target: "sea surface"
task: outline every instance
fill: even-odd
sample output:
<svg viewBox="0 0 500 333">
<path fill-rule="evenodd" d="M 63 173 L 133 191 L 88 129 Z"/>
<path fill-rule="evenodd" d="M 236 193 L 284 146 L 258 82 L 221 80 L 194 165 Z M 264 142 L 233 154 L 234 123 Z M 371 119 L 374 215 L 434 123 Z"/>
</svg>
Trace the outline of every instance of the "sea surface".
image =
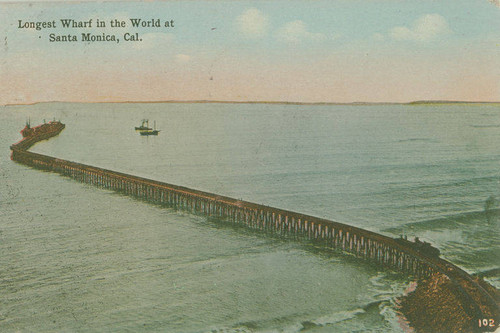
<svg viewBox="0 0 500 333">
<path fill-rule="evenodd" d="M 67 125 L 58 137 L 36 144 L 32 150 L 43 154 L 343 222 L 391 236 L 418 237 L 440 248 L 443 257 L 472 273 L 483 273 L 489 282 L 499 287 L 499 210 L 485 212 L 485 201 L 500 198 L 500 104 L 350 105 L 195 104 L 156 103 L 109 104 L 45 103 L 30 106 L 0 106 L 0 332 L 403 332 L 406 324 L 399 318 L 394 300 L 412 285 L 406 278 L 349 256 L 322 251 L 304 243 L 272 237 L 145 202 L 12 162 L 8 146 L 21 138 L 19 132 L 29 117 L 33 125 L 56 118 Z M 145 117 L 161 131 L 158 137 L 141 137 L 134 129 Z"/>
</svg>

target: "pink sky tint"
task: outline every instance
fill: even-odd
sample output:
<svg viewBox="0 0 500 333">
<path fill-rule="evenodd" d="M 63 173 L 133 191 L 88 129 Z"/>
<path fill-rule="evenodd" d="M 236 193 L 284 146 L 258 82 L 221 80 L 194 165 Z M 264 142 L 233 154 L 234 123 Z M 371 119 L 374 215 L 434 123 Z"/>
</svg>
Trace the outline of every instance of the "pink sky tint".
<svg viewBox="0 0 500 333">
<path fill-rule="evenodd" d="M 232 54 L 217 55 L 215 59 L 208 56 L 165 56 L 162 62 L 155 58 L 137 65 L 136 58 L 122 54 L 118 57 L 104 57 L 96 61 L 82 55 L 74 58 L 31 56 L 18 54 L 6 60 L 7 66 L 2 67 L 0 91 L 0 104 L 28 103 L 42 101 L 71 101 L 86 102 L 187 100 L 262 101 L 321 102 L 405 102 L 423 100 L 500 101 L 500 65 L 492 68 L 491 64 L 500 62 L 490 53 L 477 54 L 472 51 L 462 53 L 438 54 L 431 57 L 422 57 L 417 53 L 410 55 L 389 51 L 349 54 L 342 53 L 290 60 L 279 63 L 263 58 Z"/>
<path fill-rule="evenodd" d="M 293 6 L 283 7 L 279 1 L 250 2 L 245 0 L 228 2 L 191 1 L 114 3 L 4 5 L 0 9 L 0 33 L 5 34 L 0 50 L 0 104 L 28 103 L 44 101 L 137 101 L 192 100 L 321 102 L 405 102 L 420 100 L 500 101 L 500 10 L 487 1 L 472 4 L 466 1 L 427 2 L 378 0 L 374 1 L 295 1 Z M 49 42 L 49 33 L 82 35 L 83 31 L 64 28 L 58 21 L 57 28 L 41 30 L 18 27 L 18 21 L 56 20 L 61 17 L 69 17 L 79 20 L 98 19 L 105 20 L 119 19 L 125 22 L 131 17 L 155 17 L 158 13 L 177 22 L 175 29 L 139 28 L 93 27 L 89 31 L 96 34 L 112 34 L 122 39 L 120 43 L 94 42 Z M 124 32 L 133 29 L 145 39 L 140 44 L 126 43 Z"/>
</svg>

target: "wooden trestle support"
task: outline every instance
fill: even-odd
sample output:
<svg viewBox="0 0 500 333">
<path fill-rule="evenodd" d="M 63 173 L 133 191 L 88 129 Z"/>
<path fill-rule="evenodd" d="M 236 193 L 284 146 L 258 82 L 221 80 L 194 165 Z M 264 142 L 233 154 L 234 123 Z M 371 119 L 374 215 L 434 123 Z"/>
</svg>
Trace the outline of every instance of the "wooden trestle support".
<svg viewBox="0 0 500 333">
<path fill-rule="evenodd" d="M 125 194 L 153 203 L 177 208 L 188 212 L 222 220 L 249 228 L 288 237 L 294 237 L 309 240 L 325 248 L 339 250 L 376 263 L 414 277 L 418 279 L 427 277 L 433 274 L 442 274 L 452 281 L 464 310 L 477 318 L 498 318 L 499 312 L 498 305 L 493 298 L 466 273 L 456 266 L 438 257 L 429 256 L 392 238 L 376 233 L 349 225 L 311 216 L 227 197 L 113 171 L 69 161 L 27 151 L 33 144 L 49 137 L 45 136 L 40 138 L 26 138 L 11 146 L 13 160 L 35 168 L 55 172 L 78 181 Z"/>
</svg>

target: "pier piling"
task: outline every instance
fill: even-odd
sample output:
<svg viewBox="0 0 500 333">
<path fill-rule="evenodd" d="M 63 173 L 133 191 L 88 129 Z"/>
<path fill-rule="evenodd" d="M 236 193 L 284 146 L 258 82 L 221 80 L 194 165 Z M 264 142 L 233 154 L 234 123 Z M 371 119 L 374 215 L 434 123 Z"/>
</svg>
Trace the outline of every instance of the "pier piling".
<svg viewBox="0 0 500 333">
<path fill-rule="evenodd" d="M 450 280 L 464 309 L 473 319 L 494 318 L 498 324 L 500 311 L 495 299 L 465 272 L 456 266 L 436 256 L 429 255 L 395 239 L 363 229 L 317 217 L 311 216 L 188 188 L 56 158 L 27 151 L 33 144 L 59 134 L 63 127 L 61 128 L 28 137 L 11 146 L 12 160 L 35 168 L 54 172 L 81 182 L 135 197 L 153 203 L 171 207 L 210 218 L 214 218 L 245 227 L 282 237 L 305 239 L 323 248 L 341 251 L 378 264 L 382 267 L 389 268 L 420 279 L 439 274 Z"/>
</svg>

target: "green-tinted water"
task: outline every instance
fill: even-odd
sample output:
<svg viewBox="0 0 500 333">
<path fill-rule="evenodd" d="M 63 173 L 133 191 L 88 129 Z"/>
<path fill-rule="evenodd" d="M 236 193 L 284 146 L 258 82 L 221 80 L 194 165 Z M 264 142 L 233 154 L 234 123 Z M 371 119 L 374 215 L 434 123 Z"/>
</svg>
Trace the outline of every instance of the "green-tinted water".
<svg viewBox="0 0 500 333">
<path fill-rule="evenodd" d="M 498 267 L 498 216 L 482 212 L 485 200 L 492 195 L 500 199 L 500 108 L 494 105 L 372 106 L 323 106 L 200 104 L 84 104 L 56 103 L 1 108 L 0 211 L 0 270 L 1 289 L 0 326 L 1 331 L 164 331 L 181 332 L 228 331 L 297 331 L 304 329 L 327 332 L 376 331 L 402 331 L 391 302 L 405 289 L 405 280 L 348 257 L 318 252 L 300 243 L 284 241 L 226 226 L 195 216 L 166 209 L 11 162 L 7 146 L 21 138 L 18 133 L 28 115 L 34 123 L 59 117 L 67 127 L 58 137 L 36 145 L 33 150 L 44 154 L 323 217 L 395 236 L 404 233 L 432 242 L 440 248 L 443 255 L 472 273 Z M 132 129 L 144 118 L 157 121 L 159 137 L 142 137 Z M 498 286 L 498 275 L 489 279 Z"/>
</svg>

